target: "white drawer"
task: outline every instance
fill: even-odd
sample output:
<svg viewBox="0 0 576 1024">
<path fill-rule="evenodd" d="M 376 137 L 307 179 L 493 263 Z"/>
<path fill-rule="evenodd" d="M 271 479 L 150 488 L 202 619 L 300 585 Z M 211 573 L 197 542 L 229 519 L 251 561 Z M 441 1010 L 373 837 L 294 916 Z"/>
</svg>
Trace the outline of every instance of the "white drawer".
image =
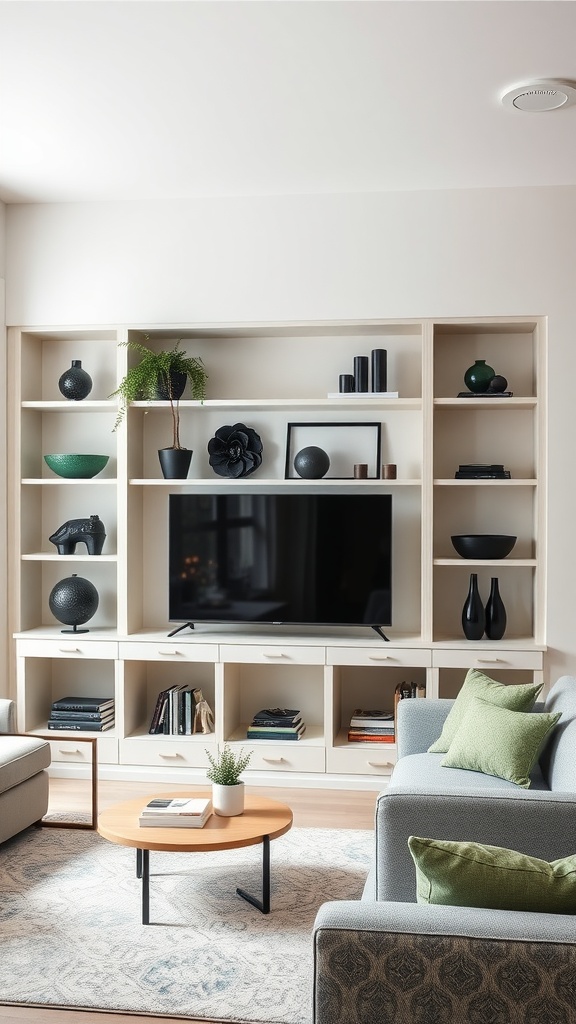
<svg viewBox="0 0 576 1024">
<path fill-rule="evenodd" d="M 538 651 L 507 650 L 499 649 L 498 651 L 438 650 L 433 650 L 433 663 L 434 667 L 476 668 L 482 671 L 513 669 L 525 669 L 539 671 L 543 666 L 543 653 Z"/>
<path fill-rule="evenodd" d="M 247 780 L 251 771 L 307 772 L 320 773 L 325 773 L 325 751 L 323 747 L 308 746 L 300 741 L 286 742 L 282 744 L 262 740 L 255 745 L 244 744 L 244 750 L 246 754 L 250 749 L 252 755 L 249 766 L 244 776 Z"/>
<path fill-rule="evenodd" d="M 118 644 L 113 641 L 90 641 L 78 639 L 59 639 L 43 640 L 22 639 L 16 641 L 16 649 L 18 657 L 58 658 L 99 659 L 116 660 L 118 656 Z"/>
<path fill-rule="evenodd" d="M 326 769 L 328 773 L 334 773 L 389 776 L 396 760 L 396 745 L 392 744 L 379 746 L 373 743 L 368 749 L 360 749 L 356 746 L 328 748 L 326 752 Z"/>
<path fill-rule="evenodd" d="M 217 644 L 199 644 L 171 643 L 167 641 L 166 643 L 150 642 L 120 642 L 119 647 L 119 657 L 123 660 L 156 661 L 191 662 L 217 662 L 219 649 Z"/>
<path fill-rule="evenodd" d="M 50 740 L 51 754 L 53 763 L 84 764 L 91 764 L 92 758 L 92 744 L 62 737 L 58 739 Z M 118 764 L 118 740 L 113 737 L 102 737 L 97 740 L 97 758 L 99 763 Z"/>
<path fill-rule="evenodd" d="M 288 665 L 292 664 L 309 665 L 323 665 L 325 661 L 325 648 L 321 646 L 316 647 L 281 645 L 222 645 L 220 651 L 222 661 L 228 663 L 273 664 Z"/>
<path fill-rule="evenodd" d="M 119 755 L 121 764 L 159 766 L 171 768 L 208 768 L 209 764 L 205 750 L 209 748 L 216 757 L 217 752 L 217 746 L 214 740 L 208 741 L 207 737 L 203 736 L 201 743 L 191 738 L 173 738 L 168 736 L 163 738 L 127 738 L 120 741 Z"/>
<path fill-rule="evenodd" d="M 327 665 L 353 666 L 412 667 L 430 667 L 432 663 L 430 649 L 420 648 L 410 649 L 394 648 L 384 644 L 380 647 L 371 648 L 337 647 L 328 647 L 327 652 Z"/>
</svg>

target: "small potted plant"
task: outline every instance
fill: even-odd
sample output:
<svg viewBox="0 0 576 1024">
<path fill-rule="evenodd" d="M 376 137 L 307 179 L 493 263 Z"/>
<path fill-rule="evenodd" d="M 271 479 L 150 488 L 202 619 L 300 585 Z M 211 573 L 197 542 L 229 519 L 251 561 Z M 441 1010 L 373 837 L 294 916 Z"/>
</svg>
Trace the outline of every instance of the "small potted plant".
<svg viewBox="0 0 576 1024">
<path fill-rule="evenodd" d="M 244 809 L 244 783 L 240 780 L 240 776 L 247 766 L 253 753 L 244 754 L 242 748 L 237 755 L 229 745 L 225 744 L 222 750 L 214 757 L 210 751 L 206 750 L 210 767 L 207 772 L 207 777 L 212 783 L 212 800 L 214 813 L 221 816 L 234 816 L 242 814 Z"/>
<path fill-rule="evenodd" d="M 172 349 L 157 352 L 145 345 L 133 340 L 122 344 L 141 355 L 140 361 L 129 369 L 119 386 L 110 397 L 120 396 L 120 406 L 114 430 L 120 424 L 130 403 L 139 400 L 169 400 L 172 417 L 172 446 L 158 450 L 164 478 L 186 478 L 193 452 L 181 445 L 180 438 L 180 420 L 179 401 L 189 380 L 191 388 L 192 398 L 203 402 L 205 398 L 207 374 L 201 358 L 190 357 L 181 349 L 179 339 Z"/>
</svg>

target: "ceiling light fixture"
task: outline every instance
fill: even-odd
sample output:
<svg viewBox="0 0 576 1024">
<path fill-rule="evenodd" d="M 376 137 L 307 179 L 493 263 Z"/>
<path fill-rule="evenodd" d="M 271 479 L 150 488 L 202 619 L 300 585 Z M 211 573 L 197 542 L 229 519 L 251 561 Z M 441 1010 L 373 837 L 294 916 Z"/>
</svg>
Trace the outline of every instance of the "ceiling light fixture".
<svg viewBox="0 0 576 1024">
<path fill-rule="evenodd" d="M 510 109 L 528 112 L 547 112 L 563 108 L 576 103 L 576 89 L 573 84 L 559 80 L 551 79 L 529 81 L 508 90 L 501 96 L 502 103 Z"/>
</svg>

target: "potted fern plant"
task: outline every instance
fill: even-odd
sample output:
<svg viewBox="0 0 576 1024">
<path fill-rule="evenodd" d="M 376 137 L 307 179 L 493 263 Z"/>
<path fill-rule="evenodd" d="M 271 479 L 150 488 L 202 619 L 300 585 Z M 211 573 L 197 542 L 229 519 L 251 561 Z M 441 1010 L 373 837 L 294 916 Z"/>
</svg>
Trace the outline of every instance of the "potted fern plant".
<svg viewBox="0 0 576 1024">
<path fill-rule="evenodd" d="M 124 378 L 110 397 L 120 397 L 120 406 L 114 430 L 120 424 L 130 403 L 139 400 L 169 400 L 172 417 L 172 445 L 158 451 L 162 471 L 165 478 L 186 478 L 193 452 L 182 445 L 180 439 L 180 418 L 179 401 L 189 381 L 193 400 L 205 401 L 206 381 L 208 376 L 201 358 L 188 356 L 180 347 L 180 338 L 172 349 L 156 351 L 139 342 L 131 341 L 122 343 L 141 356 L 139 362 L 129 368 Z"/>
<path fill-rule="evenodd" d="M 206 750 L 209 763 L 207 777 L 212 783 L 212 800 L 214 813 L 221 816 L 236 816 L 242 814 L 244 810 L 244 783 L 240 779 L 241 774 L 247 766 L 252 756 L 252 751 L 244 755 L 243 748 L 236 754 L 228 744 L 224 745 L 215 758 L 210 751 Z"/>
</svg>

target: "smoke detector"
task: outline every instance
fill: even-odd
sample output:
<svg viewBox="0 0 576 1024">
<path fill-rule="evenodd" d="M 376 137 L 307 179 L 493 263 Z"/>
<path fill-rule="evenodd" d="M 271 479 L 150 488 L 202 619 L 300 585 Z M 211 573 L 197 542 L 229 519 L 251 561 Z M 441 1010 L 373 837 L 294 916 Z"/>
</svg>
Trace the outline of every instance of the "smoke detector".
<svg viewBox="0 0 576 1024">
<path fill-rule="evenodd" d="M 560 80 L 547 79 L 528 82 L 512 88 L 502 95 L 501 100 L 504 105 L 510 109 L 528 112 L 547 112 L 569 106 L 576 103 L 576 87 Z"/>
</svg>

